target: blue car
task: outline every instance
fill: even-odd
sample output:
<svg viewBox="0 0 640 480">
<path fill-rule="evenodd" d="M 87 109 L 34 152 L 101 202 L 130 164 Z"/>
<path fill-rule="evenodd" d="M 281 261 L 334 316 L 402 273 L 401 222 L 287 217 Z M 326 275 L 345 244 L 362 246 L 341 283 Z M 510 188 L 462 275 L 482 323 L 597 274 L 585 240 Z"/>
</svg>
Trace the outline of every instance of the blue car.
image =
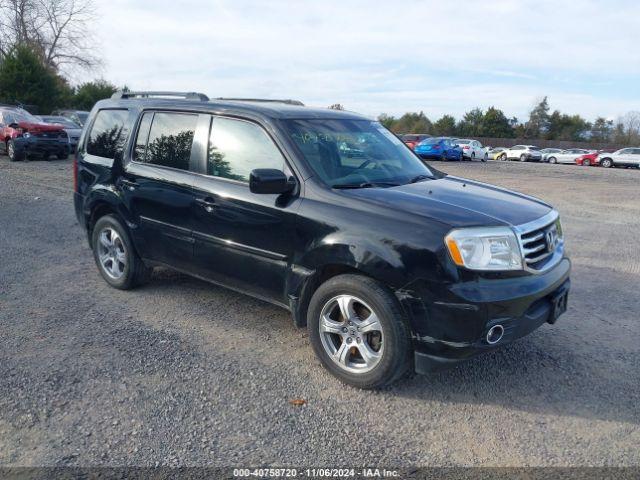
<svg viewBox="0 0 640 480">
<path fill-rule="evenodd" d="M 426 159 L 453 160 L 462 161 L 462 150 L 451 138 L 443 137 L 435 137 L 433 138 L 428 138 L 419 143 L 415 148 L 414 151 L 419 157 Z"/>
</svg>

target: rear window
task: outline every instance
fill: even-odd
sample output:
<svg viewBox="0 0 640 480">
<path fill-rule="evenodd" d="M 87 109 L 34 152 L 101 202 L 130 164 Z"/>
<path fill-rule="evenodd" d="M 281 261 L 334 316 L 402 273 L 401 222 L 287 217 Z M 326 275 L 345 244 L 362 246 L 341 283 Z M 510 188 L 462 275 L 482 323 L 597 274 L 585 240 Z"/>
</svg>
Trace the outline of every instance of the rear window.
<svg viewBox="0 0 640 480">
<path fill-rule="evenodd" d="M 88 137 L 86 149 L 88 154 L 110 159 L 121 158 L 128 133 L 128 129 L 126 125 L 128 114 L 128 110 L 100 110 L 97 114 Z"/>
</svg>

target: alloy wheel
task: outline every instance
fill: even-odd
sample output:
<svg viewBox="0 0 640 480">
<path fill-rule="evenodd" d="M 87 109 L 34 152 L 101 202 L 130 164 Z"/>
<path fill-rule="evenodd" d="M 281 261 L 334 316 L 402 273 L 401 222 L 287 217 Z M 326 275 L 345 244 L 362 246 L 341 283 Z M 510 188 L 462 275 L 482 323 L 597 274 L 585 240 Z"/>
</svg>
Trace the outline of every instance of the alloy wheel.
<svg viewBox="0 0 640 480">
<path fill-rule="evenodd" d="M 127 254 L 125 245 L 117 231 L 110 227 L 105 227 L 100 233 L 98 239 L 98 255 L 102 269 L 111 279 L 118 280 L 123 276 L 127 265 Z"/>
<path fill-rule="evenodd" d="M 364 373 L 373 369 L 381 360 L 384 348 L 382 326 L 379 318 L 375 311 L 361 299 L 351 295 L 339 295 L 328 301 L 323 307 L 318 327 L 322 346 L 333 362 L 346 371 L 353 373 Z"/>
</svg>

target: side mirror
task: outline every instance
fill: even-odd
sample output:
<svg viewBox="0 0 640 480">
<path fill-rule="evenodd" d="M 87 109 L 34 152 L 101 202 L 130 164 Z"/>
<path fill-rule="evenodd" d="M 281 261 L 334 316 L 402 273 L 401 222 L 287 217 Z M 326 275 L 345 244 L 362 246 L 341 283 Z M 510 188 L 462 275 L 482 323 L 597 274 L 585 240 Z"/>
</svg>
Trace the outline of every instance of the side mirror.
<svg viewBox="0 0 640 480">
<path fill-rule="evenodd" d="M 262 194 L 282 194 L 290 192 L 295 186 L 295 182 L 289 180 L 283 171 L 276 169 L 255 169 L 251 171 L 249 184 L 251 193 Z"/>
</svg>

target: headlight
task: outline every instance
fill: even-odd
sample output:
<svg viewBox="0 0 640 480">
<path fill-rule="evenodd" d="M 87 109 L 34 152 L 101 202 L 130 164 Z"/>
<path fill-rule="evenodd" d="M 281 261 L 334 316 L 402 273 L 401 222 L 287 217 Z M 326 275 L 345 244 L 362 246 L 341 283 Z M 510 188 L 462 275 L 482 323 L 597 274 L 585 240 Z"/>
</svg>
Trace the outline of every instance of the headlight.
<svg viewBox="0 0 640 480">
<path fill-rule="evenodd" d="M 487 227 L 485 228 L 473 228 L 452 230 L 445 238 L 445 243 L 452 259 L 457 265 L 473 270 L 493 271 L 516 270 L 522 269 L 522 257 L 518 241 L 514 232 L 509 227 Z"/>
</svg>

